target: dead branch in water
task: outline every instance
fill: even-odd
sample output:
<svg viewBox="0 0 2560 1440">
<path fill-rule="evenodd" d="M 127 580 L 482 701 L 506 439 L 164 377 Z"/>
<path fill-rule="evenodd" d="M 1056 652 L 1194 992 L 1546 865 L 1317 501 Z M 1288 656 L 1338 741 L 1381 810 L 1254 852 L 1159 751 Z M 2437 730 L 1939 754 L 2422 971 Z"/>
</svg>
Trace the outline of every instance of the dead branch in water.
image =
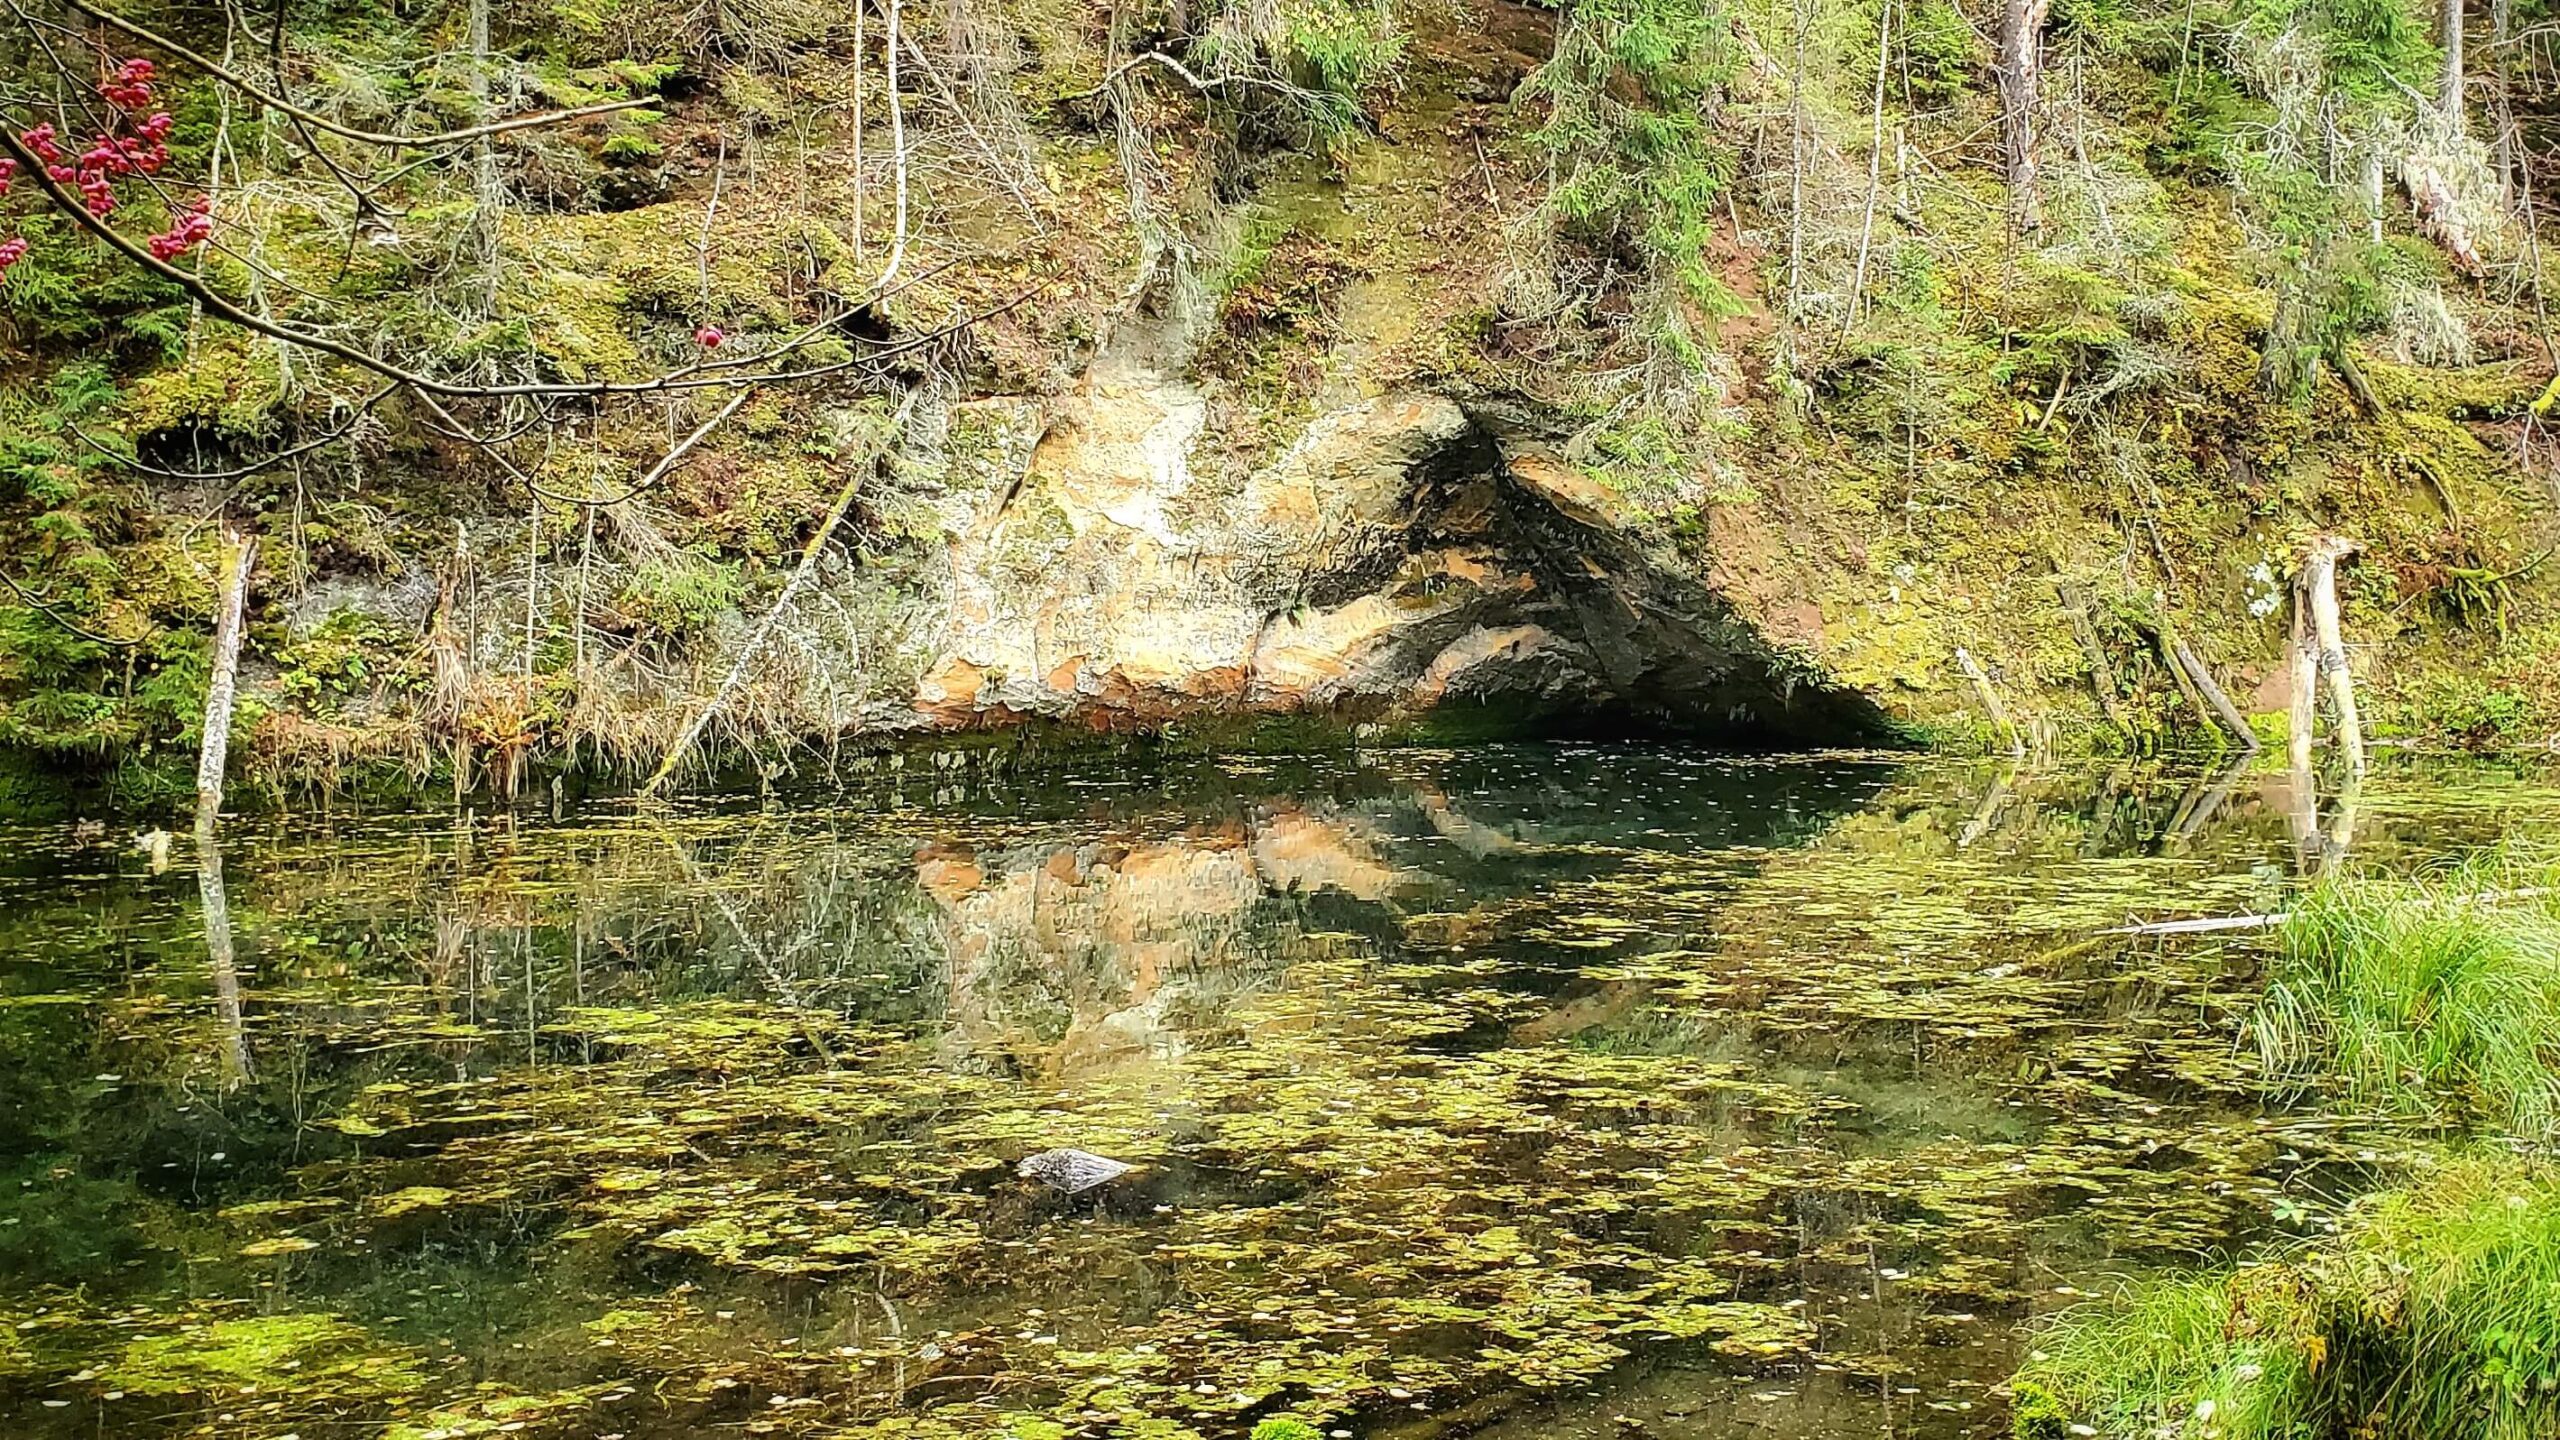
<svg viewBox="0 0 2560 1440">
<path fill-rule="evenodd" d="M 2193 918 L 2114 927 L 2094 932 L 2100 936 L 2159 936 L 2216 933 L 2271 928 L 2287 923 L 2298 911 L 2281 911 L 2234 916 Z M 2488 905 L 2560 894 L 2560 887 L 2528 887 L 2447 897 L 2447 905 Z"/>
</svg>

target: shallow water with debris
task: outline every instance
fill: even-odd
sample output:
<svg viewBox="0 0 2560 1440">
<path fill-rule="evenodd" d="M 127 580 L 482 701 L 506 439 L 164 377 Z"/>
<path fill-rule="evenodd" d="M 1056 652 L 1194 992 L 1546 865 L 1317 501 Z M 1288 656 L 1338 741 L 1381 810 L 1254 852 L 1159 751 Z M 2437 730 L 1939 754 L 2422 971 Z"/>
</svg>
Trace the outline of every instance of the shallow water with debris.
<svg viewBox="0 0 2560 1440">
<path fill-rule="evenodd" d="M 274 1437 L 1238 1436 L 1272 1415 L 1352 1436 L 1988 1436 L 2006 1425 L 1999 1391 L 2031 1319 L 2128 1271 L 2199 1263 L 2268 1237 L 2292 1198 L 2336 1192 L 2389 1161 L 2389 1132 L 2261 1087 L 2244 1034 L 2266 936 L 2107 936 L 2127 920 L 2270 911 L 2319 867 L 2405 873 L 2560 821 L 2560 774 L 2529 766 L 2388 764 L 2353 795 L 2307 796 L 2280 774 L 2202 775 L 2128 765 L 2029 770 L 1855 756 L 1732 760 L 1670 750 L 1528 747 L 1148 768 L 654 811 L 240 822 L 209 853 L 69 828 L 0 830 L 0 1414 L 10 1436 Z M 1056 1149 L 1133 1167 L 1073 1193 L 1016 1167 Z"/>
</svg>

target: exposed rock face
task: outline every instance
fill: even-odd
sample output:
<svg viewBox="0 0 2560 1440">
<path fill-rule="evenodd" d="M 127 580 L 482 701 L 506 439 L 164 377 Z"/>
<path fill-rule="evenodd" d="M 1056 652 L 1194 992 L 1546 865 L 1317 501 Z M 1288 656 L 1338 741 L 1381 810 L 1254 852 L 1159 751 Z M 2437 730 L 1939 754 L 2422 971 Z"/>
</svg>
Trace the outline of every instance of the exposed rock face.
<svg viewBox="0 0 2560 1440">
<path fill-rule="evenodd" d="M 1483 720 L 1535 729 L 1671 729 L 1818 743 L 1875 734 L 1879 716 L 1860 696 L 1814 685 L 1715 591 L 1686 578 L 1612 517 L 1607 495 L 1577 472 L 1533 455 L 1512 456 L 1453 400 L 1420 391 L 1385 394 L 1317 417 L 1279 458 L 1239 478 L 1193 462 L 1208 403 L 1197 388 L 1141 360 L 1106 354 L 1033 443 L 1034 407 L 1007 402 L 978 407 L 1019 469 L 987 477 L 966 510 L 951 510 L 948 635 L 914 696 L 921 722 L 951 730 L 1046 716 L 1106 730 L 1147 729 L 1219 716 L 1318 715 L 1351 724 Z"/>
</svg>

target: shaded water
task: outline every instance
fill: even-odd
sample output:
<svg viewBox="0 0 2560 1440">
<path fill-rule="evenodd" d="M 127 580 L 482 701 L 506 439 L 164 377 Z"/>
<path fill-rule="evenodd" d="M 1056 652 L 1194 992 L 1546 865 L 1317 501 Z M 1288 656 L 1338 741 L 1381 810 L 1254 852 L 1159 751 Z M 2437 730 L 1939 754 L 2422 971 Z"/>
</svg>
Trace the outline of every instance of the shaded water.
<svg viewBox="0 0 2560 1440">
<path fill-rule="evenodd" d="M 0 1422 L 9 1436 L 556 1436 L 1098 1434 L 1233 1436 L 1277 1413 L 1358 1435 L 1992 1435 L 2023 1322 L 2126 1269 L 2197 1262 L 2266 1236 L 2284 1199 L 2348 1186 L 2384 1141 L 2306 1101 L 2266 1104 L 2239 1036 L 2267 942 L 2252 933 L 2159 940 L 2097 936 L 2125 919 L 2272 909 L 2311 862 L 2400 872 L 2560 820 L 2560 776 L 2505 767 L 2394 768 L 2307 821 L 2283 779 L 2094 768 L 2041 773 L 1865 760 L 1731 761 L 1661 751 L 1518 748 L 1106 774 L 987 789 L 939 779 L 836 804 L 551 818 L 253 821 L 226 832 L 217 881 L 182 837 L 160 867 L 123 836 L 0 830 Z M 1064 1145 L 1140 1167 L 1073 1199 L 1015 1177 L 1014 1161 Z"/>
</svg>

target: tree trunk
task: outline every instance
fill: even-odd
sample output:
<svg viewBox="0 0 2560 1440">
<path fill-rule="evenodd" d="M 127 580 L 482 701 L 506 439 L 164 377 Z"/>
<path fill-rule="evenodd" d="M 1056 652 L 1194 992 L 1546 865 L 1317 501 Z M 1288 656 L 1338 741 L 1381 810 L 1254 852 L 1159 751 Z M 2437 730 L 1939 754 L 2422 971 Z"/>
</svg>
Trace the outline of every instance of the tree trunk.
<svg viewBox="0 0 2560 1440">
<path fill-rule="evenodd" d="M 2364 159 L 2362 179 L 2370 242 L 2377 246 L 2383 244 L 2385 238 L 2384 164 L 2379 145 L 2368 148 Z"/>
<path fill-rule="evenodd" d="M 231 921 L 229 916 L 221 850 L 213 825 L 201 815 L 196 830 L 200 915 L 223 1040 L 222 1089 L 232 1091 L 251 1077 L 252 1067 Z"/>
<path fill-rule="evenodd" d="M 2513 0 L 2492 0 L 2491 77 L 2491 122 L 2493 126 L 2493 160 L 2504 213 L 2514 213 L 2519 190 L 2516 181 L 2516 122 L 2510 76 L 2512 66 L 2507 54 L 2512 32 Z"/>
<path fill-rule="evenodd" d="M 1966 648 L 1960 646 L 1954 651 L 1960 667 L 1972 684 L 1979 699 L 1988 713 L 1996 730 L 2014 757 L 2022 758 L 2028 753 L 2023 734 L 2011 720 L 1988 675 Z"/>
<path fill-rule="evenodd" d="M 2298 583 L 2292 596 L 2291 636 L 2288 651 L 2289 697 L 2288 768 L 2302 779 L 2298 782 L 2308 786 L 2315 738 L 2318 658 L 2306 592 Z"/>
<path fill-rule="evenodd" d="M 229 531 L 226 537 L 232 550 L 221 575 L 218 618 L 204 718 L 197 781 L 197 826 L 208 831 L 217 820 L 223 795 L 229 738 L 236 695 L 237 665 L 242 638 L 245 595 L 255 556 L 256 541 Z"/>
<path fill-rule="evenodd" d="M 2000 26 L 1998 71 L 2004 176 L 2010 191 L 2013 218 L 2021 231 L 2033 231 L 2042 225 L 2037 190 L 2035 118 L 2041 66 L 2040 46 L 2050 0 L 2006 0 Z"/>
<path fill-rule="evenodd" d="M 2457 134 L 2465 128 L 2465 106 L 2464 11 L 2463 0 L 2442 0 L 2441 38 L 2443 58 L 2440 101 L 2442 107 Z"/>
<path fill-rule="evenodd" d="M 2089 666 L 2093 689 L 2105 718 L 2120 732 L 2131 733 L 2118 704 L 2116 676 L 2095 627 L 2086 595 L 2077 585 L 2067 581 L 2057 583 L 2057 594 Z"/>
<path fill-rule="evenodd" d="M 2257 738 L 2231 700 L 2191 648 L 2181 639 L 2173 641 L 2175 660 L 2186 669 L 2196 688 L 2207 702 L 2213 716 L 2232 736 L 2244 753 L 2255 753 L 2260 747 Z"/>
<path fill-rule="evenodd" d="M 2335 741 L 2346 756 L 2351 775 L 2361 777 L 2366 767 L 2364 745 L 2352 676 L 2344 647 L 2335 576 L 2338 560 L 2354 552 L 2351 543 L 2333 536 L 2315 540 L 2303 564 L 2302 589 L 2307 592 L 2318 649 L 2317 669 L 2327 678 L 2332 701 Z"/>
</svg>

